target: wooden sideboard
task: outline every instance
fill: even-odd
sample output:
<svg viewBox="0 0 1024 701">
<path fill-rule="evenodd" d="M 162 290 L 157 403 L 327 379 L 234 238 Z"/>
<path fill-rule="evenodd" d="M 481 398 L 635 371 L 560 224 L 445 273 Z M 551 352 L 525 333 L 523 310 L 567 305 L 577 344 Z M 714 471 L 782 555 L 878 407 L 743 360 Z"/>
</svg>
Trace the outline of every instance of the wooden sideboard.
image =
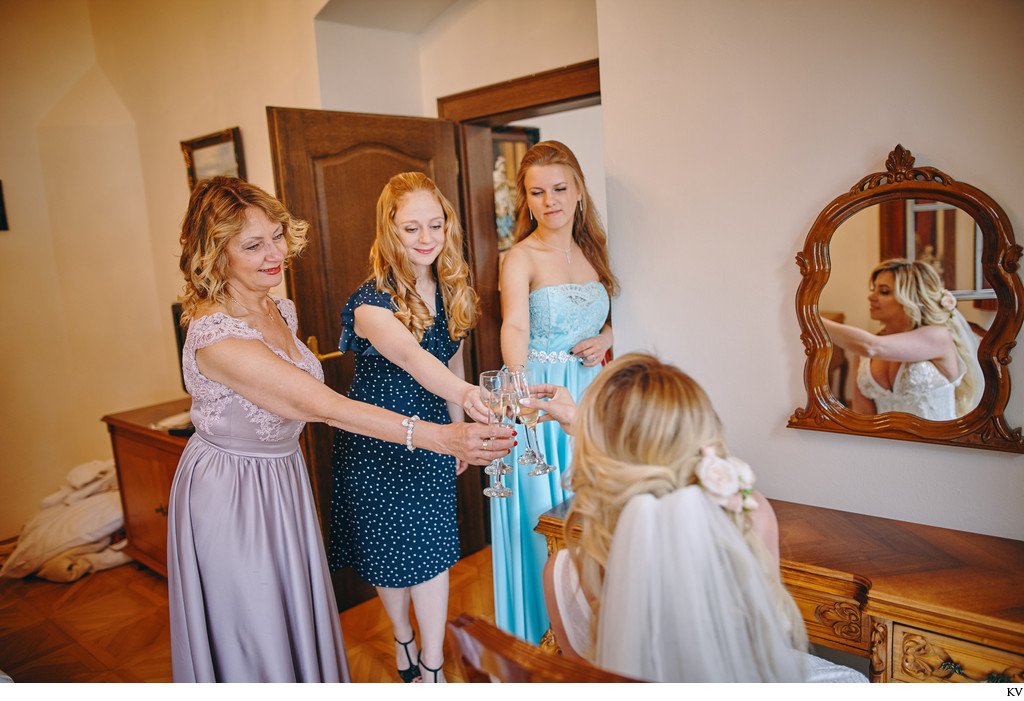
<svg viewBox="0 0 1024 701">
<path fill-rule="evenodd" d="M 189 409 L 192 400 L 187 398 L 105 416 L 101 419 L 108 424 L 120 487 L 127 541 L 124 552 L 166 577 L 167 512 L 168 502 L 172 479 L 188 438 L 151 428 L 151 424 Z"/>
<path fill-rule="evenodd" d="M 811 642 L 869 658 L 872 682 L 993 682 L 1024 683 L 1024 541 L 974 534 L 771 499 L 779 520 L 782 579 L 800 608 Z M 563 503 L 541 516 L 535 530 L 547 538 L 549 553 L 563 546 L 562 530 L 569 503 Z"/>
</svg>

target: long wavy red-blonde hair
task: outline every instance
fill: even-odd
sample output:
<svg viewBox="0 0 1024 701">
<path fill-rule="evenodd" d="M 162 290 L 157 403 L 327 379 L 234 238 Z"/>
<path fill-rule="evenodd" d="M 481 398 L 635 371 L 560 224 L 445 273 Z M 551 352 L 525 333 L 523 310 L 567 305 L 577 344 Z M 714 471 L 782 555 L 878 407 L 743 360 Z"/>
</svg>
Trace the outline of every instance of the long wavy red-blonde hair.
<svg viewBox="0 0 1024 701">
<path fill-rule="evenodd" d="M 395 315 L 419 341 L 434 321 L 426 305 L 415 290 L 415 274 L 407 258 L 395 219 L 397 210 L 403 198 L 414 192 L 425 191 L 434 196 L 444 211 L 444 244 L 433 266 L 441 290 L 448 321 L 449 334 L 452 340 L 464 338 L 475 324 L 478 316 L 478 296 L 469 283 L 470 271 L 463 252 L 463 232 L 454 208 L 428 176 L 419 172 L 406 172 L 393 176 L 382 191 L 377 203 L 376 238 L 371 248 L 370 259 L 377 290 L 391 295 L 397 309 Z"/>
</svg>

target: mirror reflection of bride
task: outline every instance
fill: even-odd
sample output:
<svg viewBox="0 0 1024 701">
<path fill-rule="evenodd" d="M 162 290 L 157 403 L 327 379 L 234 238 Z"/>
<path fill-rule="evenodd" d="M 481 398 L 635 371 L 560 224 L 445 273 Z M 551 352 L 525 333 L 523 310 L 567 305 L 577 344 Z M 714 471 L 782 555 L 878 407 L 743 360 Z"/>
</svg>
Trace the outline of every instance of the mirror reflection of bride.
<svg viewBox="0 0 1024 701">
<path fill-rule="evenodd" d="M 852 408 L 856 413 L 870 415 L 895 411 L 908 413 L 933 421 L 951 420 L 966 414 L 978 404 L 983 388 L 983 379 L 977 355 L 977 340 L 963 316 L 956 308 L 956 297 L 944 288 L 940 277 L 932 266 L 921 260 L 891 259 L 880 264 L 871 273 L 871 292 L 868 297 L 871 318 L 883 325 L 877 335 L 853 326 L 822 319 L 834 344 L 855 353 L 854 366 L 855 381 Z"/>
</svg>

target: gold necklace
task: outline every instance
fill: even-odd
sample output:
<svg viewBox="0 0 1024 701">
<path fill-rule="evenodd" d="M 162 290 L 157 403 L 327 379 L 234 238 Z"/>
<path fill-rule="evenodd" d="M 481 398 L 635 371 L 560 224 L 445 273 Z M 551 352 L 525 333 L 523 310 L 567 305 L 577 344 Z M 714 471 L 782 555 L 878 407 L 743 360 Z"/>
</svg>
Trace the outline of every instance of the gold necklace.
<svg viewBox="0 0 1024 701">
<path fill-rule="evenodd" d="M 244 309 L 251 314 L 258 315 L 258 313 L 251 310 L 249 308 L 242 304 L 232 296 L 225 289 L 225 293 L 228 298 L 236 304 Z M 273 320 L 273 312 L 262 312 L 268 319 Z"/>
<path fill-rule="evenodd" d="M 570 240 L 570 245 L 567 249 L 563 249 L 554 246 L 546 242 L 542 237 L 538 236 L 537 239 L 541 244 L 550 249 L 560 252 L 564 253 L 567 263 L 567 264 L 571 265 L 570 253 L 572 244 Z"/>
</svg>

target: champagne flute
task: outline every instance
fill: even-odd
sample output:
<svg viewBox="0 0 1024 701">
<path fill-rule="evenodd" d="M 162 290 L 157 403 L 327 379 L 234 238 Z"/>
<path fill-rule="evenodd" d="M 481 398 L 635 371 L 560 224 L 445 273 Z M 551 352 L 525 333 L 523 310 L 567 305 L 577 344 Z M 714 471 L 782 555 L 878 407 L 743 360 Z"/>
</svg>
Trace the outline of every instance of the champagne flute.
<svg viewBox="0 0 1024 701">
<path fill-rule="evenodd" d="M 507 400 L 507 377 L 503 371 L 487 371 L 480 374 L 480 388 L 481 396 L 488 409 L 488 423 L 489 427 L 495 421 L 500 424 L 505 415 Z M 500 458 L 496 458 L 484 470 L 486 474 L 497 476 L 494 484 L 487 487 L 483 491 L 486 496 L 494 498 L 503 498 L 511 495 L 513 491 L 502 483 L 502 476 L 512 470 L 512 466 L 507 466 Z"/>
<path fill-rule="evenodd" d="M 529 396 L 529 387 L 525 375 L 526 371 L 523 366 L 517 366 L 508 369 L 508 373 L 511 398 L 508 405 L 514 421 L 518 420 L 525 425 L 524 419 L 529 420 L 529 407 L 520 406 L 519 399 L 525 396 Z M 528 425 L 525 433 L 526 449 L 516 462 L 521 466 L 530 467 L 537 465 L 537 455 L 532 446 L 530 431 Z M 528 411 L 524 416 L 523 410 Z"/>
<path fill-rule="evenodd" d="M 508 398 L 507 393 L 507 386 L 508 380 L 506 374 L 501 370 L 484 371 L 480 375 L 480 388 L 481 397 L 488 410 L 488 425 L 492 425 L 492 418 L 500 425 L 506 414 Z M 512 471 L 511 467 L 506 465 L 502 459 L 496 458 L 483 470 L 487 475 L 506 474 Z"/>
<path fill-rule="evenodd" d="M 520 465 L 535 467 L 527 473 L 532 476 L 542 475 L 552 472 L 555 468 L 547 463 L 539 448 L 536 430 L 536 425 L 539 418 L 539 408 L 535 406 L 531 407 L 523 405 L 520 400 L 533 398 L 531 388 L 534 383 L 532 373 L 525 369 L 521 369 L 512 374 L 512 383 L 515 388 L 516 396 L 516 415 L 521 423 L 526 427 L 527 449 L 518 461 Z M 537 446 L 536 451 L 533 446 Z"/>
</svg>

